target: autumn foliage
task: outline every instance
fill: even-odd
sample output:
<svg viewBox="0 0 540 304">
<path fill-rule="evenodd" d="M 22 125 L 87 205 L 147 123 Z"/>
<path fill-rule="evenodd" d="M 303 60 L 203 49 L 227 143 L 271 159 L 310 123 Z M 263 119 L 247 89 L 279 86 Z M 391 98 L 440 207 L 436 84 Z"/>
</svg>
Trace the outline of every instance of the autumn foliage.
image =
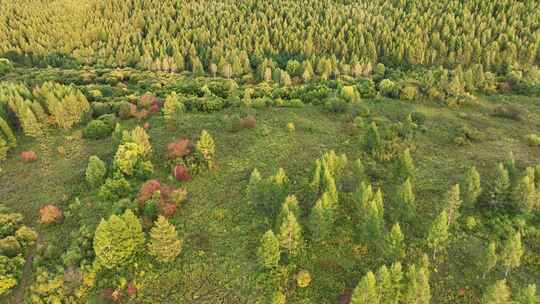
<svg viewBox="0 0 540 304">
<path fill-rule="evenodd" d="M 189 174 L 188 170 L 185 166 L 181 165 L 178 165 L 173 168 L 173 177 L 179 181 L 188 181 L 192 178 L 191 177 Z"/>
<path fill-rule="evenodd" d="M 22 152 L 21 152 L 20 156 L 23 162 L 28 163 L 36 161 L 38 157 L 36 153 L 33 151 L 24 151 Z"/>
<path fill-rule="evenodd" d="M 50 224 L 62 220 L 63 216 L 63 214 L 61 210 L 56 206 L 51 204 L 47 204 L 47 205 L 42 206 L 39 211 L 40 215 L 40 222 L 43 224 Z"/>
</svg>

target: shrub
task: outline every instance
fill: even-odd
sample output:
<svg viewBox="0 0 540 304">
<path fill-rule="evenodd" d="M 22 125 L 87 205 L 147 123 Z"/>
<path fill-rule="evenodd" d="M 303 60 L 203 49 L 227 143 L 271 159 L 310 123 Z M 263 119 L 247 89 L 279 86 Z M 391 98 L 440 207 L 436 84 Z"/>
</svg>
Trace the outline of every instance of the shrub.
<svg viewBox="0 0 540 304">
<path fill-rule="evenodd" d="M 138 194 L 137 199 L 140 203 L 143 203 L 150 199 L 151 199 L 155 192 L 160 190 L 161 189 L 161 185 L 159 181 L 157 180 L 149 180 L 144 183 L 143 184 L 140 189 Z"/>
<path fill-rule="evenodd" d="M 23 162 L 28 163 L 36 161 L 38 157 L 37 158 L 37 154 L 33 151 L 24 151 L 20 153 L 20 156 Z"/>
<path fill-rule="evenodd" d="M 51 204 L 47 204 L 47 205 L 42 206 L 39 211 L 40 215 L 40 222 L 43 224 L 49 224 L 57 222 L 61 220 L 62 220 L 63 216 L 62 211 L 56 206 Z"/>
<path fill-rule="evenodd" d="M 241 120 L 241 122 L 243 128 L 255 128 L 256 126 L 257 121 L 254 115 L 249 115 L 245 117 Z"/>
<path fill-rule="evenodd" d="M 397 85 L 392 81 L 388 79 L 383 79 L 379 84 L 379 90 L 381 94 L 387 97 L 394 98 L 398 96 L 399 91 Z"/>
<path fill-rule="evenodd" d="M 527 142 L 529 146 L 534 147 L 540 146 L 540 136 L 539 136 L 535 134 L 530 134 L 526 136 Z"/>
<path fill-rule="evenodd" d="M 91 156 L 85 173 L 85 178 L 88 183 L 93 187 L 98 187 L 103 183 L 107 170 L 105 163 L 96 156 Z"/>
<path fill-rule="evenodd" d="M 324 104 L 325 109 L 331 112 L 336 113 L 342 113 L 347 112 L 351 109 L 351 105 L 344 100 L 340 98 L 336 97 L 332 97 L 332 98 L 327 99 L 325 103 Z"/>
<path fill-rule="evenodd" d="M 32 246 L 37 240 L 38 235 L 37 234 L 34 230 L 26 226 L 22 226 L 16 231 L 15 235 L 17 239 L 21 244 L 23 248 L 27 248 L 28 246 Z"/>
<path fill-rule="evenodd" d="M 401 89 L 400 95 L 400 99 L 402 100 L 411 101 L 417 99 L 419 96 L 419 91 L 417 87 L 416 86 L 408 85 Z"/>
<path fill-rule="evenodd" d="M 84 138 L 95 139 L 102 139 L 107 137 L 110 136 L 113 130 L 112 126 L 108 125 L 104 121 L 100 120 L 92 120 L 83 130 L 83 136 Z"/>
<path fill-rule="evenodd" d="M 184 157 L 191 154 L 192 153 L 194 148 L 191 142 L 187 139 L 183 139 L 176 141 L 172 142 L 167 145 L 167 158 L 170 159 L 176 159 Z"/>
<path fill-rule="evenodd" d="M 522 110 L 515 106 L 497 106 L 493 111 L 492 115 L 496 117 L 499 117 L 518 121 L 522 119 Z"/>
<path fill-rule="evenodd" d="M 105 201 L 117 201 L 121 198 L 128 197 L 131 192 L 131 186 L 129 182 L 120 174 L 115 174 L 112 178 L 108 178 L 105 182 L 100 188 L 98 194 L 101 199 Z"/>
<path fill-rule="evenodd" d="M 191 178 L 186 167 L 182 165 L 176 165 L 173 170 L 173 177 L 179 181 L 189 181 Z"/>
<path fill-rule="evenodd" d="M 196 150 L 198 154 L 201 159 L 206 165 L 208 169 L 214 169 L 215 148 L 215 144 L 213 139 L 209 133 L 205 130 L 202 130 L 199 140 L 196 145 Z"/>
<path fill-rule="evenodd" d="M 118 114 L 119 118 L 125 120 L 130 118 L 133 116 L 132 111 L 132 107 L 133 105 L 128 102 L 122 102 L 119 106 L 118 110 Z"/>
<path fill-rule="evenodd" d="M 20 244 L 17 239 L 13 236 L 8 236 L 0 240 L 0 254 L 4 255 L 8 257 L 14 257 L 21 253 L 22 248 Z"/>
<path fill-rule="evenodd" d="M 375 84 L 372 79 L 361 79 L 357 85 L 357 88 L 362 98 L 374 98 L 377 96 L 377 92 Z"/>
<path fill-rule="evenodd" d="M 113 113 L 114 111 L 113 107 L 110 103 L 102 102 L 92 102 L 91 105 L 93 112 L 94 117 L 98 117 L 103 115 Z"/>
<path fill-rule="evenodd" d="M 293 124 L 295 123 L 290 122 L 287 124 L 287 128 L 289 132 L 294 132 L 296 129 L 295 125 Z"/>
<path fill-rule="evenodd" d="M 412 120 L 415 124 L 419 125 L 419 126 L 424 124 L 427 118 L 425 114 L 421 112 L 414 111 L 410 113 Z"/>
<path fill-rule="evenodd" d="M 296 276 L 297 286 L 301 288 L 304 288 L 309 286 L 311 282 L 311 276 L 309 272 L 305 270 L 301 270 Z"/>
</svg>

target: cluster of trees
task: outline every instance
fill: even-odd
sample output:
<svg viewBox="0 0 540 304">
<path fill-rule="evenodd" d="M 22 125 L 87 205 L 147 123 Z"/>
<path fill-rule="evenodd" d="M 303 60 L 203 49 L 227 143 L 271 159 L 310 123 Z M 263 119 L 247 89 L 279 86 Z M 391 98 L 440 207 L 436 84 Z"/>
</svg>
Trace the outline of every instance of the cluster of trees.
<svg viewBox="0 0 540 304">
<path fill-rule="evenodd" d="M 26 255 L 29 253 L 29 248 L 34 245 L 37 240 L 37 233 L 33 230 L 23 224 L 23 218 L 22 214 L 9 212 L 7 208 L 0 204 L 0 296 L 10 292 L 18 283 L 21 277 Z"/>
<path fill-rule="evenodd" d="M 25 135 L 38 138 L 43 134 L 45 128 L 49 125 L 54 125 L 63 129 L 70 129 L 77 123 L 82 121 L 90 112 L 91 108 L 89 103 L 85 96 L 81 91 L 70 86 L 67 86 L 52 82 L 46 82 L 31 91 L 29 87 L 21 83 L 1 82 L 0 87 L 0 127 L 12 146 L 16 143 L 13 133 L 13 129 L 21 128 Z"/>
</svg>

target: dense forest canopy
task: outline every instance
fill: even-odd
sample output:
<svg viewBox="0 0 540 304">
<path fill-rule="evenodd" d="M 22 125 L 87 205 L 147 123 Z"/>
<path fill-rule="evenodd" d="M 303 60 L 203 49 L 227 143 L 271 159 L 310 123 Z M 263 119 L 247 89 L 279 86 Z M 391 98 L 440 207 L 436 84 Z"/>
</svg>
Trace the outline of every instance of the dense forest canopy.
<svg viewBox="0 0 540 304">
<path fill-rule="evenodd" d="M 3 1 L 0 5 L 0 51 L 25 63 L 63 65 L 78 63 L 113 67 L 136 66 L 148 69 L 167 70 L 184 70 L 196 68 L 201 63 L 207 72 L 212 64 L 221 65 L 231 63 L 233 75 L 242 75 L 261 65 L 265 59 L 271 59 L 283 68 L 288 59 L 307 61 L 320 73 L 361 73 L 378 63 L 396 67 L 426 66 L 465 67 L 480 64 L 486 71 L 501 72 L 510 66 L 521 67 L 540 64 L 540 3 L 534 0 L 461 1 L 457 0 L 439 1 L 419 0 L 331 1 L 311 0 L 289 1 L 226 0 L 220 1 L 146 1 L 140 0 L 118 1 L 107 0 L 59 1 L 26 0 L 22 1 Z"/>
</svg>

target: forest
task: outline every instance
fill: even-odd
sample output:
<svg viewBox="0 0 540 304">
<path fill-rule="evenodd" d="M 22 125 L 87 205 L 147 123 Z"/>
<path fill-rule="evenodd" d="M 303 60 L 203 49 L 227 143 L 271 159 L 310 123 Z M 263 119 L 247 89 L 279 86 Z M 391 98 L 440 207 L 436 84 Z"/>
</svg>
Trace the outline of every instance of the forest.
<svg viewBox="0 0 540 304">
<path fill-rule="evenodd" d="M 335 304 L 539 304 L 540 275 L 540 2 L 533 0 L 369 0 L 282 0 L 268 1 L 246 0 L 21 0 L 0 2 L 0 303 L 27 304 L 185 303 L 194 304 Z"/>
</svg>

